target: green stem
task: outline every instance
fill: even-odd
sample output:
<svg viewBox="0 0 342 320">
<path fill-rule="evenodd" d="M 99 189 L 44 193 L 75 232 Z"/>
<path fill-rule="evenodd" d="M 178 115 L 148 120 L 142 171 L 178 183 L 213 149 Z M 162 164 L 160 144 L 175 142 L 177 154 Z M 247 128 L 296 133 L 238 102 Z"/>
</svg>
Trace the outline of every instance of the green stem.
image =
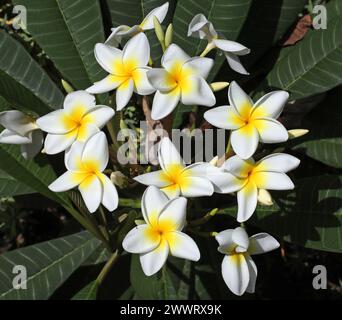
<svg viewBox="0 0 342 320">
<path fill-rule="evenodd" d="M 113 125 L 111 121 L 109 121 L 106 126 L 110 136 L 113 144 L 116 150 L 120 149 L 119 148 L 119 144 L 117 140 L 115 131 Z"/>
<path fill-rule="evenodd" d="M 192 227 L 194 226 L 198 226 L 203 224 L 210 220 L 217 212 L 218 210 L 218 208 L 216 208 L 211 210 L 207 213 L 201 218 L 191 221 L 189 221 L 188 225 Z"/>
<path fill-rule="evenodd" d="M 64 205 L 64 207 L 80 224 L 97 238 L 101 241 L 102 241 L 104 245 L 109 252 L 113 252 L 107 240 L 104 236 L 100 230 L 97 225 L 96 225 L 87 217 L 81 215 L 78 211 L 73 208 L 69 206 Z"/>
<path fill-rule="evenodd" d="M 101 284 L 111 269 L 117 261 L 119 259 L 120 255 L 118 250 L 116 250 L 109 259 L 101 271 L 96 280 L 96 284 L 99 285 Z"/>
</svg>

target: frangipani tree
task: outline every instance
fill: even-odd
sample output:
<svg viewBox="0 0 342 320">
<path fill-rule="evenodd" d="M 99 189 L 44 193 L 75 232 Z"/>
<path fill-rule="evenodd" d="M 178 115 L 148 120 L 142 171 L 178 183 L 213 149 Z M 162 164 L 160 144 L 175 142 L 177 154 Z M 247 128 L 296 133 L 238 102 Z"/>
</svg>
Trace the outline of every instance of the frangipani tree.
<svg viewBox="0 0 342 320">
<path fill-rule="evenodd" d="M 102 271 L 74 297 L 96 299 L 111 272 L 117 277 L 130 277 L 130 282 L 121 291 L 124 298 L 189 299 L 193 288 L 197 298 L 218 298 L 207 289 L 197 266 L 211 271 L 222 287 L 223 298 L 254 292 L 258 268 L 250 256 L 276 249 L 286 240 L 311 248 L 336 252 L 342 252 L 340 209 L 328 199 L 338 202 L 342 195 L 339 175 L 329 175 L 311 159 L 341 170 L 339 137 L 330 133 L 331 124 L 340 121 L 332 116 L 334 105 L 321 109 L 325 135 L 320 130 L 320 116 L 311 115 L 308 123 L 313 134 L 306 135 L 300 121 L 293 123 L 286 116 L 287 107 L 294 108 L 306 98 L 323 94 L 342 83 L 342 72 L 339 57 L 342 42 L 336 35 L 341 29 L 341 1 L 331 0 L 328 5 L 328 29 L 310 29 L 303 39 L 284 48 L 282 40 L 295 23 L 299 14 L 305 12 L 305 0 L 284 0 L 282 4 L 247 1 L 169 1 L 125 1 L 107 0 L 107 6 L 101 6 L 99 1 L 83 0 L 72 5 L 67 1 L 20 0 L 27 10 L 27 31 L 59 72 L 54 77 L 33 58 L 10 28 L 0 31 L 0 125 L 5 128 L 0 135 L 0 169 L 4 174 L 1 196 L 14 196 L 28 192 L 37 192 L 53 201 L 72 215 L 85 231 L 0 255 L 0 298 L 48 299 L 81 265 L 103 266 Z M 225 153 L 185 164 L 187 149 L 182 153 L 171 138 L 160 136 L 152 130 L 157 127 L 170 134 L 172 129 L 195 128 L 205 120 L 214 128 L 226 130 Z M 133 106 L 147 120 L 148 132 L 143 133 L 131 124 L 134 139 L 129 139 L 129 150 L 123 149 L 128 110 Z M 158 137 L 155 141 L 157 163 L 143 163 L 145 155 L 140 155 L 135 163 L 121 163 L 122 156 L 131 159 L 154 133 Z M 20 263 L 28 268 L 27 292 L 14 291 L 9 277 L 13 264 Z M 273 21 L 276 10 L 282 22 L 266 28 L 267 21 Z M 254 19 L 258 12 L 265 12 L 265 19 Z M 309 172 L 300 170 L 304 163 L 312 167 Z M 189 124 L 186 117 L 190 113 L 197 118 Z M 194 270 L 197 280 L 191 283 L 190 270 Z M 40 286 L 42 279 L 49 279 L 49 286 Z M 249 237 L 254 227 L 261 231 Z M 183 279 L 171 273 L 176 268 Z M 299 231 L 300 220 L 306 227 Z M 266 29 L 272 29 L 272 35 L 266 35 Z M 219 263 L 221 253 L 226 256 Z M 54 166 L 57 159 L 61 167 Z M 55 169 L 62 173 L 58 178 Z"/>
</svg>

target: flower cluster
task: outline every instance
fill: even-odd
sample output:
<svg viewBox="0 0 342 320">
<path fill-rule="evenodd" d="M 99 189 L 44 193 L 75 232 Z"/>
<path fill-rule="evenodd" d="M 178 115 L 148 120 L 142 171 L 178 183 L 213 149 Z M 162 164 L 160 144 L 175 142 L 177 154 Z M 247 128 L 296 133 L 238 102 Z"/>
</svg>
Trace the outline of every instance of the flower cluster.
<svg viewBox="0 0 342 320">
<path fill-rule="evenodd" d="M 0 123 L 5 129 L 0 135 L 0 143 L 21 144 L 24 157 L 31 158 L 39 152 L 43 143 L 43 131 L 47 133 L 44 142 L 44 152 L 51 155 L 65 151 L 64 160 L 67 171 L 49 186 L 53 192 L 62 192 L 78 187 L 88 209 L 92 214 L 102 205 L 112 212 L 118 207 L 119 199 L 115 186 L 104 173 L 109 161 L 108 143 L 105 133 L 101 130 L 115 114 L 112 107 L 96 104 L 95 94 L 107 93 L 115 90 L 117 112 L 129 103 L 133 93 L 144 96 L 154 94 L 151 115 L 155 121 L 169 116 L 180 102 L 185 105 L 198 105 L 211 107 L 216 104 L 213 86 L 206 80 L 214 64 L 213 59 L 204 56 L 214 49 L 222 50 L 230 67 L 241 74 L 248 74 L 238 57 L 248 54 L 250 50 L 241 44 L 226 39 L 215 31 L 214 26 L 201 14 L 195 16 L 189 25 L 188 35 L 207 40 L 208 44 L 201 56 L 191 57 L 176 44 L 162 44 L 164 51 L 159 69 L 151 65 L 149 40 L 143 31 L 153 29 L 165 19 L 169 4 L 165 4 L 149 13 L 140 25 L 115 27 L 105 43 L 96 44 L 94 52 L 97 62 L 109 75 L 85 90 L 71 92 L 66 97 L 62 109 L 54 111 L 35 120 L 19 111 L 7 111 L 0 114 Z M 272 204 L 271 197 L 267 190 L 291 190 L 294 186 L 286 173 L 299 165 L 299 159 L 283 153 L 274 153 L 256 161 L 253 159 L 260 143 L 275 143 L 287 141 L 289 133 L 277 119 L 289 97 L 286 91 L 277 91 L 266 94 L 255 103 L 233 80 L 228 89 L 229 105 L 212 108 L 204 114 L 204 118 L 215 127 L 230 130 L 230 144 L 234 155 L 227 151 L 225 162 L 220 165 L 202 162 L 186 166 L 181 156 L 169 138 L 162 138 L 158 147 L 158 158 L 161 169 L 136 176 L 135 181 L 148 186 L 142 197 L 141 206 L 144 223 L 136 226 L 125 237 L 122 245 L 127 252 L 139 254 L 143 271 L 148 276 L 156 273 L 163 267 L 169 254 L 176 257 L 196 261 L 200 260 L 200 252 L 194 240 L 183 232 L 187 228 L 186 213 L 188 198 L 210 196 L 215 192 L 229 194 L 236 193 L 238 206 L 237 222 L 245 222 L 252 216 L 262 195 Z M 218 251 L 225 255 L 222 264 L 223 279 L 234 294 L 240 295 L 246 292 L 254 292 L 257 270 L 251 256 L 276 249 L 280 244 L 271 236 L 262 232 L 249 238 L 243 226 L 233 229 L 225 230 L 215 236 L 219 244 Z M 118 49 L 124 40 L 123 50 Z"/>
</svg>

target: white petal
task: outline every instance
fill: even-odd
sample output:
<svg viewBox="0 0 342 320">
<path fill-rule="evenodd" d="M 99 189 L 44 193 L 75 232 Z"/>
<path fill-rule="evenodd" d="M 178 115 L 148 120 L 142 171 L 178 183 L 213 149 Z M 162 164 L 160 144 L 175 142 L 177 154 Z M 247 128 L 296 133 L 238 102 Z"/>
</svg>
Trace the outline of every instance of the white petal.
<svg viewBox="0 0 342 320">
<path fill-rule="evenodd" d="M 100 129 L 105 126 L 106 123 L 113 117 L 115 113 L 113 109 L 109 107 L 102 105 L 97 105 L 96 108 L 89 112 L 83 117 L 83 121 L 88 121 L 92 123 L 98 127 Z"/>
<path fill-rule="evenodd" d="M 244 125 L 245 125 L 245 123 L 236 112 L 234 108 L 231 106 L 220 106 L 207 111 L 204 113 L 204 117 L 209 123 L 218 128 L 226 129 L 231 130 L 238 129 Z"/>
<path fill-rule="evenodd" d="M 261 171 L 253 174 L 253 180 L 256 183 L 258 188 L 262 189 L 271 190 L 290 190 L 294 189 L 294 185 L 290 178 L 284 173 L 274 172 L 269 172 Z"/>
<path fill-rule="evenodd" d="M 43 131 L 37 130 L 34 131 L 30 133 L 30 134 L 32 141 L 32 143 L 28 144 L 23 144 L 21 147 L 21 153 L 23 157 L 27 160 L 33 159 L 40 151 L 41 150 L 43 145 L 44 139 L 42 132 Z"/>
<path fill-rule="evenodd" d="M 138 182 L 148 186 L 155 186 L 159 188 L 165 187 L 169 185 L 170 183 L 164 179 L 163 180 L 164 174 L 165 173 L 161 170 L 156 171 L 147 173 L 134 177 L 134 180 L 138 181 Z"/>
<path fill-rule="evenodd" d="M 156 90 L 165 91 L 167 92 L 173 90 L 177 85 L 170 73 L 164 69 L 160 68 L 153 68 L 148 71 L 147 74 L 148 79 L 152 85 Z"/>
<path fill-rule="evenodd" d="M 247 183 L 247 179 L 241 179 L 236 177 L 230 173 L 220 171 L 222 172 L 217 172 L 217 174 L 212 174 L 208 177 L 211 182 L 212 182 L 214 186 L 215 192 L 220 193 L 230 193 L 235 192 L 241 190 L 246 183 Z"/>
<path fill-rule="evenodd" d="M 73 173 L 69 171 L 67 171 L 53 182 L 49 185 L 49 189 L 55 192 L 63 192 L 72 189 L 77 186 L 86 178 L 86 174 L 81 174 Z"/>
<path fill-rule="evenodd" d="M 230 53 L 225 53 L 225 56 L 229 65 L 231 68 L 233 70 L 241 74 L 245 75 L 249 75 L 249 73 L 244 67 L 241 62 L 239 57 L 237 55 Z"/>
<path fill-rule="evenodd" d="M 103 185 L 103 192 L 102 201 L 101 201 L 104 207 L 106 207 L 108 211 L 112 212 L 113 211 L 118 207 L 119 199 L 116 187 L 114 185 L 110 179 L 106 176 L 102 174 L 101 177 L 101 181 Z"/>
<path fill-rule="evenodd" d="M 228 96 L 230 104 L 231 105 L 235 108 L 238 114 L 244 119 L 248 118 L 252 109 L 253 105 L 253 101 L 251 99 L 234 80 L 232 82 L 229 87 L 228 92 Z"/>
<path fill-rule="evenodd" d="M 148 67 L 145 67 L 141 68 L 137 68 L 132 72 L 134 83 L 134 91 L 141 95 L 147 95 L 151 94 L 157 90 L 151 85 L 151 84 L 148 79 L 147 74 L 147 72 L 151 69 Z"/>
<path fill-rule="evenodd" d="M 161 189 L 161 191 L 162 191 L 166 194 L 169 199 L 173 199 L 179 197 L 181 193 L 180 186 L 179 188 L 178 184 L 174 184 L 169 186 L 168 186 Z"/>
<path fill-rule="evenodd" d="M 197 75 L 204 78 L 205 79 L 207 78 L 214 64 L 214 60 L 209 58 L 201 57 L 193 57 L 184 63 L 182 69 L 182 73 L 189 74 Z"/>
<path fill-rule="evenodd" d="M 126 77 L 110 75 L 107 76 L 107 77 L 102 80 L 97 82 L 86 90 L 88 92 L 92 94 L 99 94 L 108 92 L 113 90 L 119 87 L 122 83 L 126 81 L 127 79 Z"/>
<path fill-rule="evenodd" d="M 31 137 L 29 136 L 21 136 L 11 130 L 5 129 L 0 134 L 0 143 L 7 144 L 17 144 L 19 145 L 24 144 L 28 144 L 32 143 Z"/>
<path fill-rule="evenodd" d="M 181 231 L 183 228 L 185 224 L 186 220 L 186 215 L 187 199 L 181 197 L 172 200 L 168 202 L 162 210 L 159 216 L 159 225 L 167 224 L 170 225 L 171 229 L 173 229 L 169 231 L 177 231 L 175 230 Z"/>
<path fill-rule="evenodd" d="M 159 217 L 160 214 L 162 210 L 169 201 L 169 200 L 165 194 L 157 188 L 153 186 L 149 186 L 145 191 L 142 197 L 141 206 L 142 212 L 145 222 L 152 225 L 156 225 L 158 221 Z"/>
<path fill-rule="evenodd" d="M 8 111 L 0 112 L 0 125 L 1 125 L 7 129 L 21 136 L 25 136 L 26 135 L 30 132 L 36 129 L 37 129 L 37 125 L 33 122 L 33 120 L 22 112 L 17 110 L 10 110 Z"/>
<path fill-rule="evenodd" d="M 300 160 L 294 156 L 282 153 L 276 153 L 267 156 L 262 159 L 258 162 L 256 167 L 254 170 L 255 172 L 260 171 L 270 171 L 281 172 L 285 173 L 298 167 L 300 163 Z"/>
<path fill-rule="evenodd" d="M 41 130 L 42 130 L 49 133 L 56 134 L 65 134 L 71 131 L 76 128 L 77 124 L 72 119 L 64 110 L 57 110 L 47 114 L 37 119 L 37 124 Z"/>
<path fill-rule="evenodd" d="M 77 137 L 77 131 L 74 130 L 73 132 L 65 135 L 49 134 L 46 136 L 44 144 L 44 149 L 47 154 L 56 154 L 61 152 L 69 148 L 76 139 Z"/>
<path fill-rule="evenodd" d="M 160 142 L 158 148 L 158 157 L 159 163 L 163 170 L 163 171 L 168 172 L 168 167 L 170 164 L 173 165 L 179 165 L 183 167 L 184 167 L 184 162 L 177 149 L 170 139 L 168 137 L 164 137 Z"/>
<path fill-rule="evenodd" d="M 215 236 L 216 241 L 217 240 L 219 244 L 218 251 L 224 254 L 230 254 L 235 249 L 236 245 L 233 241 L 232 239 L 233 229 L 229 229 L 222 231 Z"/>
<path fill-rule="evenodd" d="M 241 223 L 246 221 L 251 217 L 255 210 L 257 205 L 257 189 L 256 185 L 252 182 L 250 182 L 244 186 L 237 194 L 238 208 L 237 221 Z"/>
<path fill-rule="evenodd" d="M 65 165 L 68 170 L 78 172 L 85 170 L 82 166 L 82 155 L 84 150 L 85 144 L 85 143 L 79 141 L 75 141 L 70 148 L 66 150 L 64 160 Z"/>
<path fill-rule="evenodd" d="M 112 32 L 108 38 L 105 42 L 105 44 L 114 47 L 118 47 L 122 39 L 122 33 L 124 34 L 130 30 L 131 29 L 129 26 L 125 25 L 121 25 L 119 26 L 111 29 Z"/>
<path fill-rule="evenodd" d="M 214 188 L 211 182 L 207 179 L 199 177 L 189 177 L 182 179 L 182 185 L 180 185 L 181 190 L 181 194 L 185 197 L 194 197 L 211 196 L 214 192 Z"/>
<path fill-rule="evenodd" d="M 167 238 L 170 250 L 170 254 L 175 257 L 189 260 L 194 261 L 198 261 L 200 258 L 200 252 L 197 245 L 193 239 L 186 234 L 179 231 L 175 231 L 167 234 Z"/>
<path fill-rule="evenodd" d="M 257 278 L 257 268 L 254 262 L 250 256 L 249 255 L 245 255 L 245 258 L 248 266 L 250 279 L 249 282 L 246 292 L 250 293 L 254 293 L 255 291 L 255 286 Z"/>
<path fill-rule="evenodd" d="M 166 50 L 163 56 L 161 61 L 161 65 L 168 71 L 172 70 L 172 68 L 176 61 L 179 65 L 183 65 L 186 61 L 190 59 L 190 56 L 183 51 L 179 46 L 175 44 L 171 44 Z"/>
<path fill-rule="evenodd" d="M 162 268 L 166 261 L 169 253 L 169 248 L 168 244 L 166 240 L 162 240 L 158 247 L 154 250 L 144 254 L 140 255 L 140 260 L 142 267 L 143 271 L 145 275 L 150 276 L 156 273 Z"/>
<path fill-rule="evenodd" d="M 270 235 L 266 233 L 259 233 L 250 237 L 250 246 L 248 250 L 249 253 L 253 255 L 264 253 L 277 249 L 280 245 L 278 241 L 273 237 Z"/>
<path fill-rule="evenodd" d="M 119 111 L 123 109 L 128 103 L 132 96 L 134 88 L 134 83 L 133 79 L 129 79 L 127 80 L 119 86 L 116 92 L 116 101 L 117 111 Z"/>
<path fill-rule="evenodd" d="M 275 119 L 279 117 L 283 110 L 284 106 L 287 101 L 289 97 L 288 92 L 284 91 L 275 91 L 267 94 L 260 98 L 255 104 L 253 108 L 252 115 L 254 117 L 269 117 Z"/>
<path fill-rule="evenodd" d="M 93 136 L 89 139 L 85 145 L 84 150 L 82 156 L 82 162 L 88 162 L 86 161 L 92 162 L 96 161 L 96 166 L 101 173 L 106 167 L 108 163 L 109 156 L 108 147 L 108 142 L 106 136 L 103 132 L 99 132 Z"/>
<path fill-rule="evenodd" d="M 123 50 L 123 63 L 125 64 L 129 63 L 130 65 L 133 60 L 135 65 L 136 63 L 136 67 L 143 67 L 147 65 L 150 57 L 150 46 L 147 38 L 145 34 L 143 33 L 139 33 L 129 40 L 126 44 Z"/>
<path fill-rule="evenodd" d="M 250 49 L 237 42 L 224 39 L 215 39 L 213 41 L 216 46 L 223 51 L 228 52 L 234 53 L 236 55 L 246 55 L 250 53 Z"/>
<path fill-rule="evenodd" d="M 232 244 L 232 234 L 234 230 L 235 229 L 229 229 L 222 231 L 218 233 L 215 237 L 215 238 L 218 242 L 220 246 L 226 246 Z"/>
<path fill-rule="evenodd" d="M 136 25 L 132 26 L 132 27 L 125 25 L 121 25 L 119 26 L 111 29 L 112 32 L 108 39 L 106 40 L 105 44 L 111 46 L 116 47 L 120 44 L 123 37 L 127 37 L 132 36 L 141 32 L 141 30 L 140 26 Z"/>
<path fill-rule="evenodd" d="M 148 237 L 148 233 L 151 227 L 146 224 L 142 224 L 137 226 L 133 229 L 128 232 L 124 239 L 122 243 L 122 247 L 123 247 L 125 251 L 132 253 L 140 253 L 140 254 L 149 252 L 157 248 L 160 243 L 161 237 Z"/>
<path fill-rule="evenodd" d="M 104 70 L 111 74 L 118 75 L 120 75 L 120 71 L 119 74 L 117 68 L 115 68 L 115 65 L 117 61 L 122 61 L 122 51 L 118 49 L 111 46 L 99 43 L 95 45 L 95 57 L 97 61 L 101 66 Z"/>
<path fill-rule="evenodd" d="M 216 104 L 216 99 L 210 87 L 206 81 L 202 77 L 196 76 L 190 76 L 182 81 L 181 90 L 181 100 L 183 104 L 188 105 L 193 105 L 212 106 Z M 183 82 L 187 82 L 185 86 L 183 86 Z"/>
<path fill-rule="evenodd" d="M 82 108 L 83 114 L 84 114 L 94 108 L 95 108 L 96 104 L 96 100 L 94 96 L 87 92 L 82 90 L 78 90 L 80 91 L 75 91 L 68 94 L 65 99 L 64 102 L 64 109 L 69 113 L 67 114 L 72 114 L 76 107 L 77 108 Z"/>
<path fill-rule="evenodd" d="M 242 159 L 238 156 L 233 156 L 224 162 L 223 167 L 226 170 L 231 173 L 235 176 L 241 178 L 247 178 L 248 175 L 254 167 L 254 160 L 251 158 L 246 160 Z"/>
<path fill-rule="evenodd" d="M 155 16 L 161 24 L 165 18 L 167 14 L 169 6 L 169 2 L 165 2 L 162 6 L 157 7 L 147 14 L 140 26 L 143 30 L 149 30 L 154 28 L 153 16 L 154 17 Z"/>
<path fill-rule="evenodd" d="M 253 120 L 253 124 L 257 129 L 260 136 L 260 141 L 264 143 L 276 143 L 283 142 L 288 140 L 288 133 L 284 126 L 279 122 L 278 121 L 271 118 L 256 118 L 258 119 Z"/>
<path fill-rule="evenodd" d="M 248 285 L 250 279 L 248 266 L 245 258 L 243 254 L 236 254 L 234 255 L 229 255 L 224 257 L 222 264 L 222 275 L 225 282 L 229 289 L 236 295 L 240 296 L 245 292 Z"/>
<path fill-rule="evenodd" d="M 90 176 L 88 176 L 79 186 L 79 190 L 86 205 L 90 213 L 92 213 L 96 211 L 100 205 L 103 195 L 103 188 L 101 183 L 99 179 L 94 175 Z"/>
<path fill-rule="evenodd" d="M 249 245 L 249 238 L 247 233 L 245 229 L 241 227 L 236 227 L 238 228 L 235 228 L 232 234 L 232 241 L 239 246 L 245 249 L 245 251 L 248 249 Z"/>
<path fill-rule="evenodd" d="M 152 107 L 151 116 L 153 120 L 159 120 L 166 117 L 168 115 L 175 109 L 180 100 L 181 93 L 179 87 L 177 87 L 170 92 L 164 93 L 157 91 L 154 97 Z"/>
<path fill-rule="evenodd" d="M 210 41 L 214 38 L 217 37 L 217 33 L 212 25 L 203 14 L 198 14 L 193 17 L 193 18 L 190 23 L 188 29 L 188 36 L 191 36 L 202 39 L 207 38 L 208 41 Z"/>
<path fill-rule="evenodd" d="M 239 157 L 243 159 L 247 159 L 253 156 L 253 155 L 257 149 L 259 141 L 259 135 L 257 130 L 252 123 L 231 132 L 231 144 L 234 151 Z"/>
</svg>

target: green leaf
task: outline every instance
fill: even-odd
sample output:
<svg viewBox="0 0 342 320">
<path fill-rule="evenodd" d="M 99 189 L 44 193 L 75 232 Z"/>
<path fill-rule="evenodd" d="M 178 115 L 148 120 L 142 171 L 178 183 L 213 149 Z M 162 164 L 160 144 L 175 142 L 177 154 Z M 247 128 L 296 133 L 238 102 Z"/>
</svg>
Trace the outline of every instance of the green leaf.
<svg viewBox="0 0 342 320">
<path fill-rule="evenodd" d="M 276 204 L 270 207 L 264 206 L 258 206 L 257 211 L 248 222 L 257 226 L 273 235 L 286 240 L 306 247 L 326 251 L 342 253 L 342 176 L 328 175 L 306 178 L 295 182 L 296 187 L 293 192 L 271 192 Z M 237 207 L 233 207 L 219 211 L 236 217 Z"/>
<path fill-rule="evenodd" d="M 134 289 L 136 294 L 142 299 L 151 300 L 158 299 L 159 295 L 160 285 L 158 281 L 158 277 L 156 274 L 148 277 L 143 273 L 140 262 L 139 255 L 134 254 L 131 258 L 131 265 L 130 274 L 131 284 Z"/>
<path fill-rule="evenodd" d="M 81 265 L 84 260 L 88 258 L 101 242 L 95 238 L 86 231 L 72 235 L 49 241 L 8 252 L 0 256 L 0 263 L 1 267 L 0 278 L 0 299 L 33 300 L 48 299 L 57 288 L 66 281 L 71 274 Z M 14 289 L 12 282 L 16 275 L 13 271 L 13 268 L 18 265 L 23 265 L 27 271 L 27 279 L 26 283 L 27 289 Z"/>
<path fill-rule="evenodd" d="M 0 31 L 0 90 L 1 94 L 9 103 L 13 104 L 16 108 L 29 110 L 40 114 L 44 114 L 53 110 L 61 107 L 64 97 L 62 93 L 52 81 L 47 74 L 31 56 L 27 52 L 21 44 L 6 33 L 6 32 Z"/>
<path fill-rule="evenodd" d="M 65 194 L 61 193 L 55 193 L 49 190 L 48 185 L 57 178 L 51 166 L 47 161 L 46 156 L 42 155 L 37 156 L 34 160 L 25 160 L 20 154 L 18 146 L 0 144 L 0 170 L 2 170 L 12 177 L 33 190 L 34 190 L 64 206 L 68 206 L 70 203 Z"/>
<path fill-rule="evenodd" d="M 342 83 L 342 70 L 341 66 L 342 42 L 340 35 L 342 31 L 342 20 L 340 15 L 330 15 L 332 7 L 328 7 L 328 24 L 327 29 L 310 30 L 303 39 L 290 49 L 286 48 L 286 54 L 282 54 L 281 57 L 260 87 L 271 88 L 279 88 L 290 92 L 292 100 L 307 97 L 319 93 L 327 91 Z M 342 9 L 342 3 L 338 1 L 340 5 Z"/>
<path fill-rule="evenodd" d="M 107 249 L 102 245 L 100 245 L 94 252 L 82 265 L 83 266 L 91 266 L 98 265 L 105 262 L 109 259 L 110 255 Z"/>
<path fill-rule="evenodd" d="M 172 281 L 167 267 L 165 266 L 158 273 L 148 277 L 143 273 L 140 262 L 139 255 L 132 255 L 131 260 L 131 267 L 130 274 L 131 284 L 135 292 L 136 296 L 140 298 L 140 299 L 153 300 L 157 299 L 160 300 L 177 299 L 177 293 Z"/>
<path fill-rule="evenodd" d="M 195 107 L 194 106 L 184 105 L 180 103 L 176 108 L 172 115 L 173 115 L 172 124 L 172 128 L 175 129 L 180 127 L 184 120 L 184 118 L 185 114 L 190 112 L 194 110 Z"/>
<path fill-rule="evenodd" d="M 308 156 L 329 166 L 337 168 L 342 168 L 342 116 L 340 110 L 340 105 L 335 102 L 342 100 L 342 88 L 338 88 L 328 94 L 326 99 L 325 99 L 308 115 L 304 118 L 302 127 L 304 127 L 310 130 L 308 134 L 299 139 L 290 140 L 288 143 L 292 148 L 298 152 L 303 152 Z"/>
<path fill-rule="evenodd" d="M 342 169 L 342 131 L 341 127 L 321 126 L 315 126 L 305 139 L 301 139 L 302 142 L 297 143 L 293 148 L 293 150 L 302 151 L 308 156 L 329 166 Z"/>
<path fill-rule="evenodd" d="M 304 6 L 307 2 L 307 0 L 286 0 L 278 1 L 261 0 L 257 1 L 252 1 L 248 14 L 248 17 L 243 27 L 237 40 L 239 42 L 251 49 L 251 53 L 241 59 L 249 71 L 252 66 L 259 62 L 258 60 L 272 47 L 280 42 L 286 34 L 299 18 L 299 14 L 304 11 Z"/>
<path fill-rule="evenodd" d="M 73 300 L 96 300 L 97 291 L 98 285 L 98 284 L 95 279 L 94 281 L 91 282 L 79 291 L 72 299 Z"/>
<path fill-rule="evenodd" d="M 29 187 L 23 184 L 16 180 L 12 177 L 5 173 L 4 171 L 0 170 L 0 197 L 5 196 L 14 196 L 33 193 L 36 192 Z"/>
<path fill-rule="evenodd" d="M 64 79 L 70 83 L 77 89 L 86 89 L 94 82 L 104 78 L 105 74 L 101 67 L 97 64 L 94 54 L 94 44 L 105 41 L 100 4 L 98 0 L 85 0 L 79 1 L 57 0 L 38 0 L 34 1 L 28 0 L 13 0 L 15 4 L 24 5 L 27 9 L 27 27 L 29 31 L 40 46 L 54 63 L 56 67 L 61 73 Z"/>
</svg>

